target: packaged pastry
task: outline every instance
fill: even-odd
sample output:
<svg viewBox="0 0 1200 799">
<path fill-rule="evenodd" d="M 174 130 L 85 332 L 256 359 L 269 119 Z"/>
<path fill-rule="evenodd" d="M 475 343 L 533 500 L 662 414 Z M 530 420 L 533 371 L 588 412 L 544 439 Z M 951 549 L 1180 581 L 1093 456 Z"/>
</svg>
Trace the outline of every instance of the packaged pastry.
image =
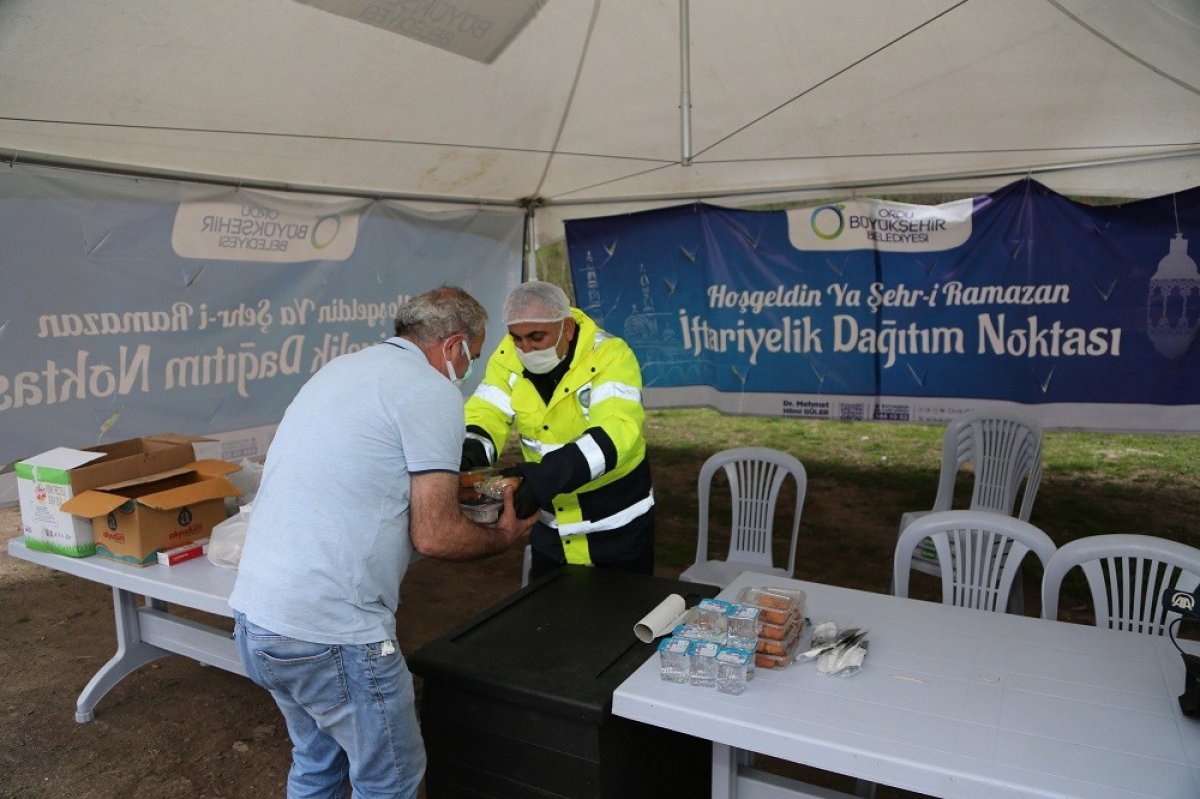
<svg viewBox="0 0 1200 799">
<path fill-rule="evenodd" d="M 789 625 L 781 639 L 760 637 L 757 640 L 756 652 L 771 655 L 784 655 L 788 649 L 794 645 L 803 628 L 803 620 L 798 620 Z"/>
<path fill-rule="evenodd" d="M 477 491 L 479 484 L 490 477 L 495 475 L 496 471 L 489 467 L 485 467 L 461 472 L 458 479 L 459 484 L 458 497 L 460 504 L 476 504 L 486 498 Z"/>
<path fill-rule="evenodd" d="M 795 625 L 799 624 L 801 617 L 799 614 L 787 615 L 779 624 L 762 621 L 759 626 L 759 637 L 771 640 L 785 640 Z"/>
<path fill-rule="evenodd" d="M 773 651 L 756 651 L 754 657 L 756 667 L 773 669 L 784 668 L 791 664 L 796 658 L 799 642 L 801 637 L 796 629 L 786 640 L 778 641 L 771 639 L 764 639 L 760 637 L 759 641 L 760 647 L 765 646 Z"/>
<path fill-rule="evenodd" d="M 459 485 L 463 488 L 474 488 L 481 482 L 489 478 L 497 475 L 497 471 L 491 467 L 483 467 L 461 472 L 459 475 Z"/>
<path fill-rule="evenodd" d="M 502 476 L 497 473 L 487 477 L 475 484 L 474 489 L 483 496 L 496 500 L 502 500 L 504 489 L 509 486 L 515 491 L 522 479 L 516 476 Z"/>
<path fill-rule="evenodd" d="M 803 590 L 775 587 L 760 587 L 746 586 L 738 595 L 737 602 L 744 605 L 751 605 L 761 608 L 760 620 L 766 623 L 778 625 L 786 625 L 792 617 L 803 616 L 805 597 Z"/>
</svg>

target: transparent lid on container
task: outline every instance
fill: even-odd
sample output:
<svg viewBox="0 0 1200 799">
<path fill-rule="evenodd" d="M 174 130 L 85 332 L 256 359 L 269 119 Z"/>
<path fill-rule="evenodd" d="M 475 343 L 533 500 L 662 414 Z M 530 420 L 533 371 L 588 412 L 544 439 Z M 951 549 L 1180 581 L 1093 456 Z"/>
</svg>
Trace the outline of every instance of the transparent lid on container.
<svg viewBox="0 0 1200 799">
<path fill-rule="evenodd" d="M 768 586 L 764 587 L 747 586 L 740 591 L 736 601 L 740 604 L 758 607 L 763 611 L 762 620 L 773 623 L 785 623 L 788 617 L 804 615 L 805 595 L 802 590 Z"/>
</svg>

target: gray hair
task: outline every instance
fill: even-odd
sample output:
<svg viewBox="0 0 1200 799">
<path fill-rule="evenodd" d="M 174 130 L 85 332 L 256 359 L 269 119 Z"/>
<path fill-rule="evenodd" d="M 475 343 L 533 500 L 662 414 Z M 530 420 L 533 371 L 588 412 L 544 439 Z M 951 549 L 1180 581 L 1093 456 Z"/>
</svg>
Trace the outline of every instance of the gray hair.
<svg viewBox="0 0 1200 799">
<path fill-rule="evenodd" d="M 459 333 L 465 333 L 470 340 L 483 335 L 488 313 L 477 300 L 461 288 L 450 286 L 441 286 L 412 298 L 398 308 L 394 322 L 395 334 L 423 344 L 433 343 Z"/>
<path fill-rule="evenodd" d="M 519 285 L 509 294 L 504 309 L 504 325 L 534 322 L 557 322 L 571 315 L 569 301 L 564 291 L 556 285 L 541 281 L 530 281 Z"/>
</svg>

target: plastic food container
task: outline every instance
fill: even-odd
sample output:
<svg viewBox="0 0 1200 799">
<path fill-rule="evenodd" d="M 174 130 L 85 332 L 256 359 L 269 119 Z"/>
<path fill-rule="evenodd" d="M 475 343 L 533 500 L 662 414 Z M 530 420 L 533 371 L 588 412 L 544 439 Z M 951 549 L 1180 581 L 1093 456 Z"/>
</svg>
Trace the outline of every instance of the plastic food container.
<svg viewBox="0 0 1200 799">
<path fill-rule="evenodd" d="M 496 470 L 490 466 L 461 472 L 459 477 L 458 497 L 460 504 L 476 504 L 485 498 L 478 490 L 482 482 L 496 475 Z"/>
<path fill-rule="evenodd" d="M 756 652 L 771 655 L 783 655 L 793 646 L 800 636 L 803 628 L 803 621 L 797 621 L 788 627 L 782 638 L 778 639 L 759 637 L 757 641 Z"/>
<path fill-rule="evenodd" d="M 737 598 L 739 604 L 755 606 L 761 608 L 760 619 L 763 623 L 777 625 L 787 625 L 793 618 L 802 616 L 804 612 L 805 596 L 803 591 L 779 587 L 748 587 L 742 589 Z"/>
<path fill-rule="evenodd" d="M 503 502 L 487 499 L 476 501 L 460 502 L 460 508 L 463 514 L 473 521 L 482 524 L 492 524 L 498 520 L 503 510 Z"/>
<path fill-rule="evenodd" d="M 778 624 L 763 622 L 759 625 L 759 638 L 779 641 L 784 640 L 788 637 L 789 632 L 801 621 L 801 617 L 798 613 L 784 618 L 782 622 Z"/>
<path fill-rule="evenodd" d="M 800 636 L 797 631 L 787 640 L 782 642 L 774 641 L 769 641 L 765 645 L 770 648 L 777 650 L 782 643 L 782 652 L 776 654 L 769 652 L 757 651 L 754 656 L 754 663 L 756 667 L 773 669 L 784 668 L 791 664 L 796 658 Z M 760 638 L 760 647 L 765 639 Z"/>
<path fill-rule="evenodd" d="M 485 478 L 477 483 L 474 488 L 481 495 L 496 500 L 502 500 L 504 488 L 510 485 L 514 490 L 520 485 L 521 477 L 506 477 L 496 473 Z"/>
</svg>

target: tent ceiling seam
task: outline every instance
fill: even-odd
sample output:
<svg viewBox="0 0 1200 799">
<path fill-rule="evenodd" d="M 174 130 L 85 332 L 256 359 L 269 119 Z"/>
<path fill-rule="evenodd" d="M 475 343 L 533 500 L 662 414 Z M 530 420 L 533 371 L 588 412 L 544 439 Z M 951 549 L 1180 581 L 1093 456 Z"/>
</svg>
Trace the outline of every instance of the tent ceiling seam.
<svg viewBox="0 0 1200 799">
<path fill-rule="evenodd" d="M 1036 166 L 1027 165 L 1001 169 L 948 173 L 933 173 L 863 181 L 833 182 L 767 188 L 651 195 L 608 196 L 601 198 L 563 199 L 561 194 L 558 198 L 545 198 L 543 204 L 549 206 L 600 205 L 605 204 L 658 203 L 676 200 L 683 202 L 791 194 L 808 192 L 853 191 L 901 186 L 918 186 L 923 183 L 1021 177 L 1075 170 L 1083 170 L 1196 157 L 1200 157 L 1200 146 L 1192 149 L 1175 152 L 1051 164 Z"/>
<path fill-rule="evenodd" d="M 1047 4 L 1054 8 L 1076 25 L 1111 47 L 1127 58 L 1169 81 L 1194 94 L 1200 96 L 1200 89 L 1175 76 L 1168 73 L 1136 55 L 1081 19 L 1067 9 L 1057 0 L 1046 0 Z"/>
<path fill-rule="evenodd" d="M 134 131 L 148 131 L 178 133 L 190 133 L 294 139 L 362 144 L 403 145 L 521 153 L 553 156 L 558 155 L 585 158 L 598 158 L 650 162 L 671 165 L 677 162 L 670 159 L 600 153 L 561 151 L 554 149 L 510 147 L 450 142 L 439 142 L 371 137 L 336 136 L 270 131 L 239 130 L 161 125 L 150 125 L 11 116 L 0 115 L 0 121 L 34 124 L 63 125 Z"/>
<path fill-rule="evenodd" d="M 109 163 L 102 163 L 0 147 L 0 161 L 16 164 L 80 170 L 139 179 L 172 180 L 240 189 L 269 190 L 379 200 L 422 202 L 441 205 L 507 208 L 527 211 L 541 207 L 665 202 L 675 200 L 682 202 L 814 192 L 848 191 L 899 186 L 917 186 L 923 183 L 1015 177 L 1170 160 L 1200 156 L 1200 145 L 1190 149 L 1174 152 L 1037 166 L 1019 166 L 1006 169 L 904 176 L 886 179 L 719 191 L 600 197 L 571 199 L 561 195 L 554 197 L 531 197 L 507 199 L 416 194 L 343 187 L 320 186 L 232 177 Z"/>
<path fill-rule="evenodd" d="M 1031 170 L 1046 172 L 1106 165 L 1200 154 L 1200 141 L 1166 144 L 1097 145 L 1074 148 L 1024 148 L 981 150 L 920 151 L 897 153 L 871 153 L 838 155 L 786 156 L 758 159 L 753 158 L 731 159 L 693 160 L 692 166 L 762 163 L 772 161 L 826 160 L 852 158 L 894 158 L 904 156 L 951 156 L 956 155 L 1051 152 L 1071 152 L 1082 150 L 1144 149 L 1148 147 L 1188 148 L 1177 152 L 1143 154 L 1136 156 L 1117 156 L 1112 159 L 1090 159 L 1086 161 L 1013 167 L 1000 171 L 988 171 L 971 176 L 978 177 L 1017 175 L 1028 175 Z M 547 204 L 575 204 L 573 200 L 565 199 L 568 195 L 640 177 L 677 164 L 666 164 L 559 193 L 542 199 Z M 783 193 L 824 188 L 818 185 L 806 189 L 792 188 L 777 190 L 750 190 L 750 194 L 767 194 L 778 191 Z M 899 183 L 926 180 L 942 180 L 946 177 L 900 178 Z M 853 187 L 881 185 L 878 181 L 865 181 L 853 184 Z M 697 193 L 685 196 L 690 199 L 716 195 L 712 193 L 706 195 Z M 615 202 L 606 198 L 605 200 L 581 200 L 580 203 L 599 202 Z M 635 202 L 633 195 L 619 199 L 623 202 Z M 655 201 L 663 199 L 661 194 Z"/>
<path fill-rule="evenodd" d="M 697 157 L 755 125 L 789 105 L 862 64 L 877 55 L 969 2 L 969 0 L 960 0 L 952 6 L 929 18 L 897 37 L 866 54 L 781 103 L 709 144 L 696 153 Z"/>
<path fill-rule="evenodd" d="M 594 0 L 592 11 L 586 34 L 566 102 L 561 114 L 553 142 L 544 164 L 542 172 L 535 185 L 533 195 L 539 197 L 554 159 L 574 101 L 585 62 L 589 51 L 600 9 L 601 0 Z"/>
<path fill-rule="evenodd" d="M 457 206 L 495 207 L 519 209 L 538 204 L 537 198 L 497 199 L 493 198 L 394 192 L 343 187 L 323 186 L 204 173 L 198 173 L 136 165 L 94 161 L 0 147 L 0 160 L 10 165 L 27 165 L 83 171 L 139 179 L 177 181 L 242 189 L 290 192 L 365 199 L 419 202 Z"/>
<path fill-rule="evenodd" d="M 916 157 L 1028 153 L 1064 153 L 1101 150 L 1112 151 L 1154 148 L 1169 149 L 1200 147 L 1200 141 L 1158 142 L 1080 145 L 1074 146 L 937 150 L 927 150 L 807 155 L 785 155 L 757 158 L 710 159 L 698 163 L 706 164 L 757 163 L 777 161 L 831 160 L 881 158 L 888 159 Z"/>
</svg>

